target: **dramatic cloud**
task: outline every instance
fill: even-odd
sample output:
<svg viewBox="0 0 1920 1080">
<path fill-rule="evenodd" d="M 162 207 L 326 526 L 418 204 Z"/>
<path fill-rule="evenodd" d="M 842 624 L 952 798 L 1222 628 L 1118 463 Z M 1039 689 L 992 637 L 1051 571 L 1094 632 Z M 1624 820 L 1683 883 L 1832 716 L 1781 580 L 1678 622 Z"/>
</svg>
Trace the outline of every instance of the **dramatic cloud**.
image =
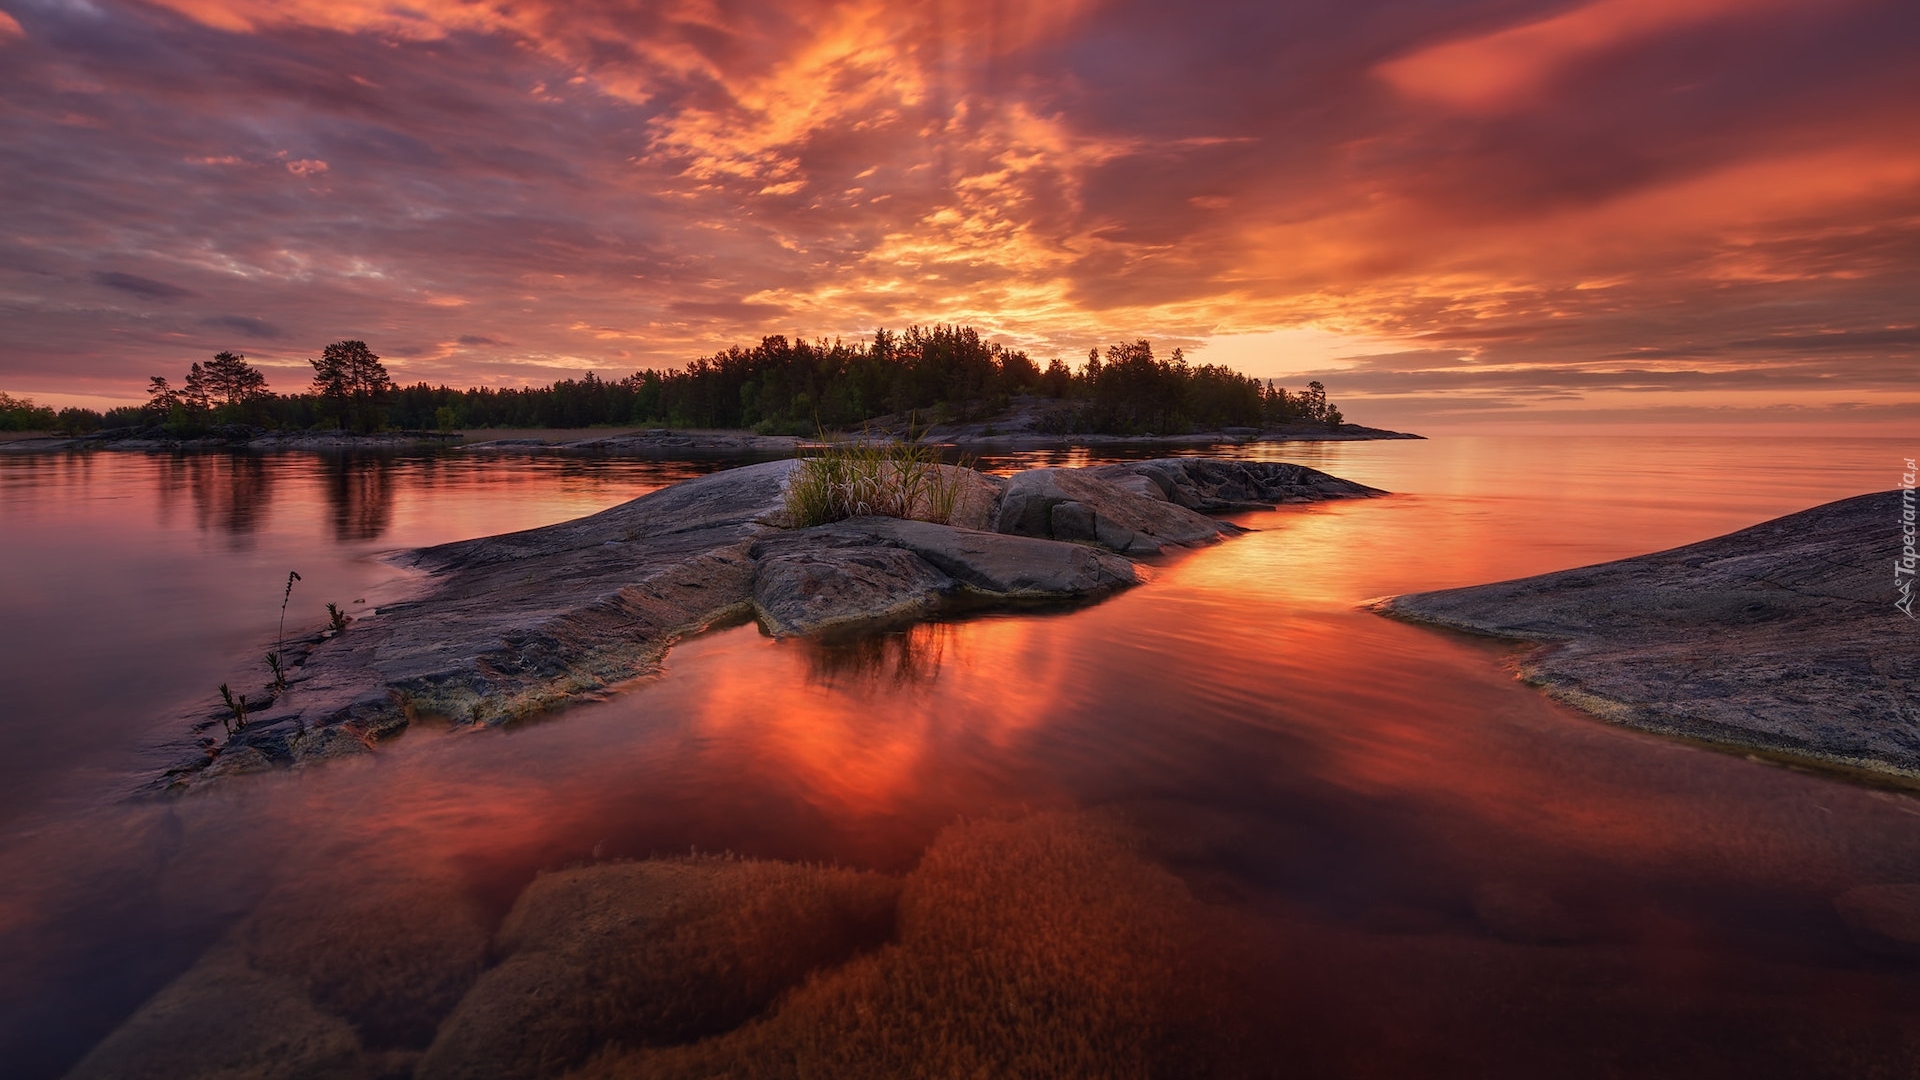
<svg viewBox="0 0 1920 1080">
<path fill-rule="evenodd" d="M 165 301 L 189 298 L 199 295 L 190 290 L 136 275 L 119 272 L 95 272 L 91 278 L 96 284 L 148 299 Z"/>
<path fill-rule="evenodd" d="M 407 380 L 514 383 L 670 364 L 767 333 L 852 336 L 911 322 L 964 321 L 1046 358 L 1142 336 L 1263 375 L 1321 378 L 1357 418 L 1601 414 L 1636 406 L 1905 417 L 1920 349 L 1911 300 L 1920 288 L 1920 15 L 1898 0 L 1526 0 L 1222 3 L 1178 10 L 1140 0 L 1029 5 L 951 2 L 359 0 L 0 0 L 0 389 L 133 398 L 146 377 L 240 345 L 288 387 L 327 340 L 364 338 Z"/>
</svg>

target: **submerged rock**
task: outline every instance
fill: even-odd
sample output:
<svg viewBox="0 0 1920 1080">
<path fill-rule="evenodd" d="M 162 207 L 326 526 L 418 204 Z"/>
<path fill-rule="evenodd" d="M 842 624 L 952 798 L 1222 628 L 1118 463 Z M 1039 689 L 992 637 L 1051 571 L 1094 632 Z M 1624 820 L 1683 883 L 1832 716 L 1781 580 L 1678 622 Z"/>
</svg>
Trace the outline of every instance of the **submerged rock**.
<svg viewBox="0 0 1920 1080">
<path fill-rule="evenodd" d="M 980 1077 L 1232 1076 L 1217 1067 L 1233 1046 L 1232 956 L 1209 931 L 1210 914 L 1177 877 L 1134 852 L 1130 830 L 1109 814 L 1044 813 L 1013 822 L 968 822 L 943 831 L 901 885 L 896 932 L 884 946 L 814 974 L 754 1021 L 696 1042 L 610 1045 L 577 1075 L 581 1080 L 629 1077 L 891 1077 L 925 1075 Z"/>
<path fill-rule="evenodd" d="M 1522 675 L 1568 703 L 1626 726 L 1849 767 L 1920 778 L 1920 652 L 1911 647 L 1915 624 L 1895 607 L 1892 567 L 1899 554 L 1899 491 L 1833 502 L 1700 543 L 1625 560 L 1489 585 L 1395 597 L 1376 605 L 1385 614 L 1542 644 L 1521 660 Z"/>
<path fill-rule="evenodd" d="M 189 972 L 150 999 L 95 1048 L 68 1075 L 69 1080 L 185 1080 L 208 1077 L 245 1077 L 265 1080 L 358 1080 L 376 1075 L 349 1023 L 316 1008 L 293 980 L 252 969 L 238 945 L 221 945 Z"/>
<path fill-rule="evenodd" d="M 502 958 L 461 1001 L 414 1072 L 419 1080 L 514 1080 L 561 1075 L 607 1044 L 635 1047 L 683 1043 L 733 1028 L 755 1016 L 812 972 L 879 944 L 892 934 L 899 881 L 875 873 L 748 860 L 708 858 L 602 865 L 541 875 L 521 896 L 499 932 L 496 951 Z"/>
<path fill-rule="evenodd" d="M 1833 902 L 1835 910 L 1859 946 L 1870 952 L 1911 960 L 1920 960 L 1920 883 L 1859 886 L 1837 896 Z"/>
</svg>

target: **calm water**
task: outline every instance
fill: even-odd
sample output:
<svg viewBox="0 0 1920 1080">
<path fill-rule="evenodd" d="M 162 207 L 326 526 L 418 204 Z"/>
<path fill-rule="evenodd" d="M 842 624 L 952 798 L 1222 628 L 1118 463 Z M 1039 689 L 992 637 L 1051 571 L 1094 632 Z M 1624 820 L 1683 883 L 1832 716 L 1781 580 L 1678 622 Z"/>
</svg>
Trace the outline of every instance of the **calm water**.
<svg viewBox="0 0 1920 1080">
<path fill-rule="evenodd" d="M 770 641 L 750 625 L 716 632 L 675 649 L 665 676 L 508 732 L 410 732 L 377 757 L 163 804 L 125 802 L 179 709 L 242 675 L 273 638 L 286 571 L 298 570 L 288 629 L 318 626 L 328 600 L 361 612 L 416 585 L 380 559 L 394 549 L 566 520 L 727 463 L 568 457 L 83 456 L 0 459 L 0 714 L 14 751 L 0 761 L 0 1053 L 9 1075 L 56 1076 L 277 885 L 326 881 L 343 867 L 404 867 L 503 910 L 535 871 L 590 859 L 705 850 L 903 870 L 955 818 L 1081 806 L 1116 807 L 1142 830 L 1149 851 L 1221 912 L 1255 927 L 1245 946 L 1268 974 L 1253 991 L 1305 1074 L 1514 1076 L 1861 1075 L 1862 1059 L 1908 1076 L 1920 1037 L 1920 968 L 1858 950 L 1832 911 L 1832 896 L 1856 885 L 1920 880 L 1920 802 L 1608 728 L 1557 707 L 1512 680 L 1504 646 L 1403 625 L 1357 610 L 1368 597 L 1543 572 L 1687 543 L 1832 499 L 1893 486 L 1908 446 L 1887 440 L 1465 438 L 1257 448 L 1397 493 L 1393 498 L 1242 515 L 1252 535 L 1155 565 L 1148 585 L 1074 614 L 976 618 L 850 642 Z M 1502 914 L 1518 908 L 1558 921 L 1551 945 Z M 1078 452 L 983 461 L 990 468 L 1092 460 Z"/>
</svg>

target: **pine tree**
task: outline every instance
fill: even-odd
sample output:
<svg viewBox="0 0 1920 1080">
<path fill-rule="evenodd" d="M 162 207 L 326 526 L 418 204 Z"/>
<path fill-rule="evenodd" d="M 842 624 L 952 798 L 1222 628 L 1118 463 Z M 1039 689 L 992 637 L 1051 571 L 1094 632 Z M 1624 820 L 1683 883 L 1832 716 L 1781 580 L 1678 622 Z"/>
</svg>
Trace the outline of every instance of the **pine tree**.
<svg viewBox="0 0 1920 1080">
<path fill-rule="evenodd" d="M 147 390 L 148 400 L 145 408 L 155 418 L 164 420 L 173 407 L 180 404 L 180 394 L 171 387 L 169 381 L 164 376 L 151 376 Z"/>
<path fill-rule="evenodd" d="M 350 413 L 360 426 L 370 430 L 377 426 L 379 401 L 393 388 L 392 380 L 380 360 L 362 340 L 343 340 L 326 345 L 321 359 L 309 361 L 314 369 L 313 390 L 341 410 L 341 420 L 344 425 Z"/>
<path fill-rule="evenodd" d="M 204 379 L 207 393 L 212 401 L 229 406 L 239 406 L 268 393 L 265 376 L 257 369 L 248 364 L 243 355 L 222 350 L 204 367 Z"/>
</svg>

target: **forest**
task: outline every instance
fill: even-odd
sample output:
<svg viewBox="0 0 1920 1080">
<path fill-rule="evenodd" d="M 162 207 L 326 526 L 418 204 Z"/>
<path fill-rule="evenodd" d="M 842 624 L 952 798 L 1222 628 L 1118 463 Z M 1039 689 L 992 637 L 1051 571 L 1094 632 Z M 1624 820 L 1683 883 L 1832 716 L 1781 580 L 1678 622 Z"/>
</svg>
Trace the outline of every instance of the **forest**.
<svg viewBox="0 0 1920 1080">
<path fill-rule="evenodd" d="M 20 398 L 0 398 L 0 429 L 90 431 L 160 428 L 175 438 L 235 428 L 287 431 L 468 430 L 478 428 L 575 428 L 612 425 L 751 429 L 762 434 L 814 435 L 892 416 L 923 424 L 992 419 L 1023 394 L 1060 401 L 1046 416 L 1049 431 L 1162 436 L 1222 428 L 1344 421 L 1317 381 L 1295 393 L 1218 365 L 1189 365 L 1179 348 L 1163 361 L 1145 339 L 1093 349 L 1078 370 L 1055 358 L 1043 368 L 1022 352 L 987 342 L 970 326 L 936 326 L 897 333 L 882 329 L 863 342 L 810 341 L 774 336 L 693 360 L 678 370 L 643 370 L 614 382 L 590 373 L 541 387 L 460 389 L 426 384 L 397 385 L 367 343 L 348 339 L 326 345 L 308 386 L 295 393 L 275 393 L 259 370 L 231 351 L 191 365 L 180 387 L 161 375 L 149 380 L 147 404 L 99 412 L 74 407 L 56 412 Z"/>
</svg>

